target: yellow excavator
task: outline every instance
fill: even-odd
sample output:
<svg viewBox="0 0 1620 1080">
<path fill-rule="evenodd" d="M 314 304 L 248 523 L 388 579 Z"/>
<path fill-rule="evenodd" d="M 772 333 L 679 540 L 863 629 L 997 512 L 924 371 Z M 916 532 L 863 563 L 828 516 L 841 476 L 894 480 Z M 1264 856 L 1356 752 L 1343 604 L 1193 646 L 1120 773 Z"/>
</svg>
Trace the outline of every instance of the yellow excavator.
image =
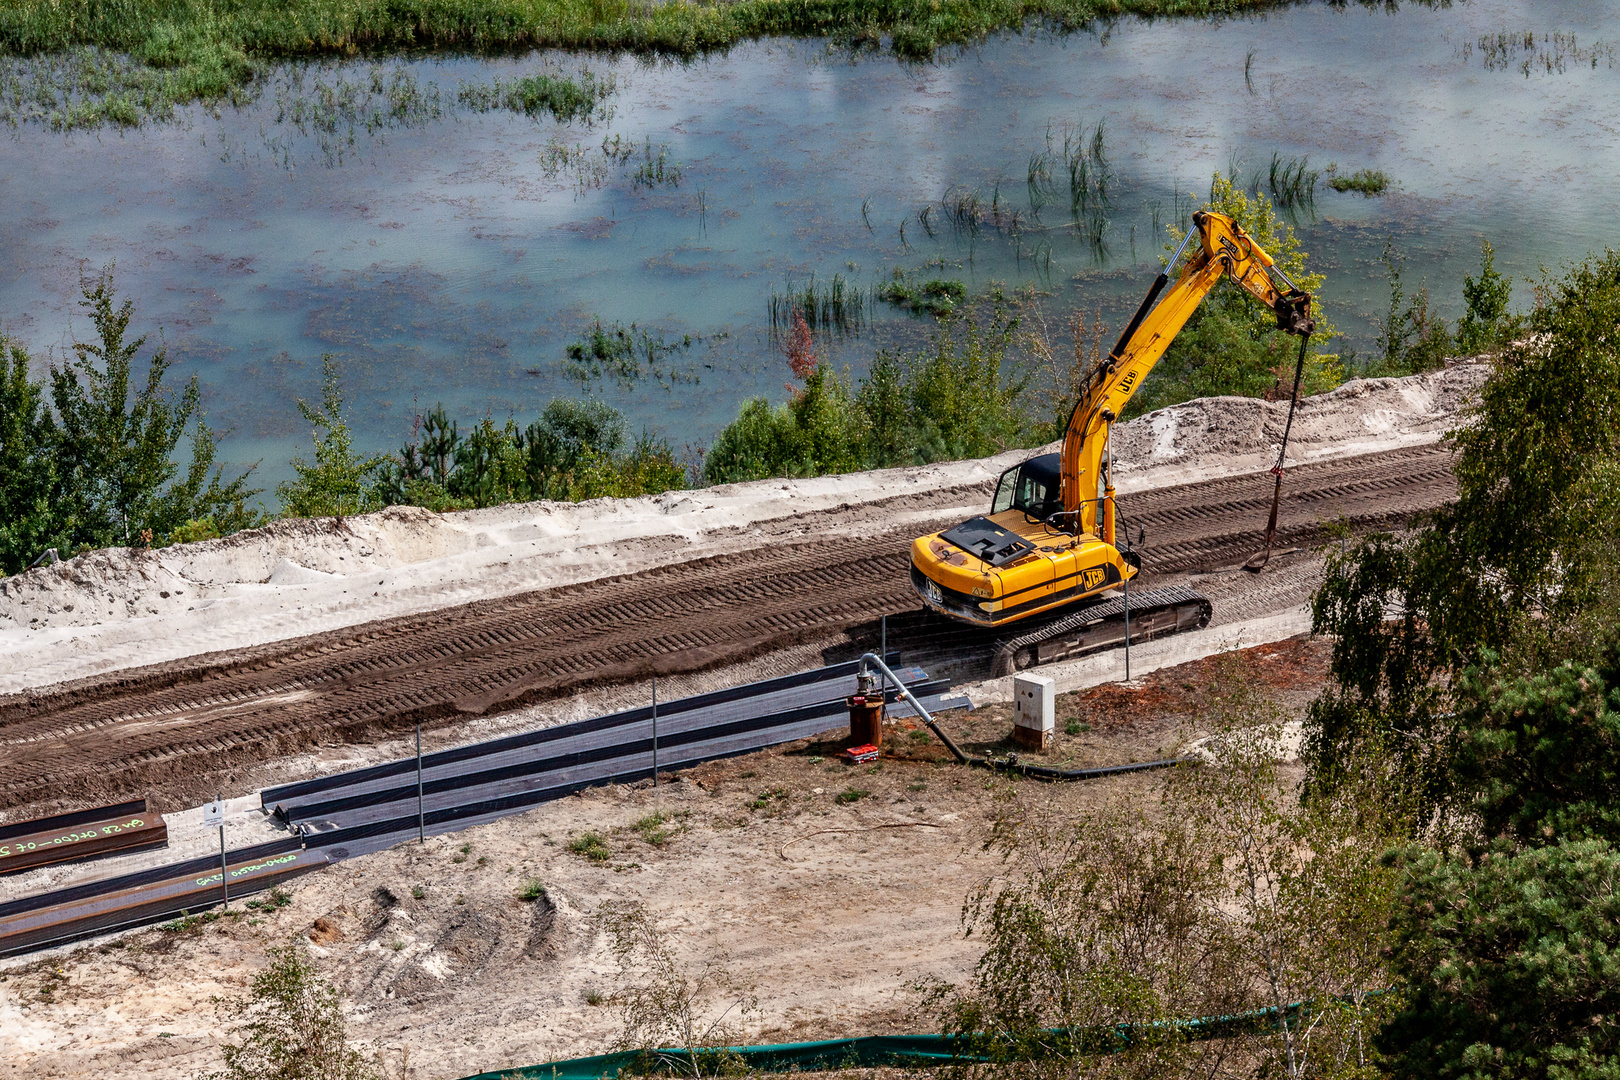
<svg viewBox="0 0 1620 1080">
<path fill-rule="evenodd" d="M 1006 471 L 998 481 L 989 514 L 913 541 L 911 581 L 926 607 L 956 620 L 992 629 L 1017 624 L 1020 633 L 998 640 L 993 671 L 1004 674 L 1119 643 L 1207 625 L 1212 612 L 1209 600 L 1189 588 L 1173 587 L 1130 594 L 1129 580 L 1140 571 L 1140 555 L 1116 541 L 1115 489 L 1109 461 L 1109 436 L 1113 423 L 1204 298 L 1226 276 L 1274 311 L 1279 329 L 1307 340 L 1314 329 L 1310 295 L 1297 288 L 1232 218 L 1212 211 L 1193 214 L 1193 227 L 1156 280 L 1111 352 L 1090 376 L 1074 408 L 1059 453 L 1036 456 Z M 1181 265 L 1181 260 L 1196 236 L 1201 246 Z"/>
</svg>

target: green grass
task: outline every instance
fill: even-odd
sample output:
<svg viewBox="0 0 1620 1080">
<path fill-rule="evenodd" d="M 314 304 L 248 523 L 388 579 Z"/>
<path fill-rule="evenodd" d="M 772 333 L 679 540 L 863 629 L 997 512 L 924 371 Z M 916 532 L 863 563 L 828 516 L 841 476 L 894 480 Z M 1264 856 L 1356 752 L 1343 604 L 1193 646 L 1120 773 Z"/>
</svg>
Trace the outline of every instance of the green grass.
<svg viewBox="0 0 1620 1080">
<path fill-rule="evenodd" d="M 8 0 L 0 6 L 0 57 L 75 57 L 112 75 L 100 85 L 85 84 L 64 99 L 75 126 L 140 123 L 190 101 L 223 102 L 248 94 L 268 62 L 412 53 L 499 53 L 553 47 L 693 57 L 766 36 L 823 36 L 854 51 L 883 48 L 906 59 L 929 59 L 942 47 L 974 43 L 994 32 L 1032 25 L 1062 32 L 1086 26 L 1098 18 L 1225 15 L 1277 6 L 1279 0 L 930 0 L 740 0 L 734 3 L 655 2 L 635 5 L 621 0 L 122 0 Z M 504 91 L 522 107 L 575 109 L 581 99 L 545 86 L 515 84 Z"/>
<path fill-rule="evenodd" d="M 1335 175 L 1328 180 L 1328 186 L 1339 192 L 1357 192 L 1366 197 L 1370 197 L 1383 194 L 1391 184 L 1387 174 L 1377 170 L 1362 169 L 1352 174 L 1343 176 Z"/>
<path fill-rule="evenodd" d="M 749 804 L 749 809 L 760 810 L 768 808 L 774 802 L 788 799 L 790 794 L 786 789 L 776 788 L 762 793 Z"/>
<path fill-rule="evenodd" d="M 837 804 L 844 805 L 850 804 L 869 796 L 870 792 L 865 790 L 850 788 L 836 796 L 835 800 Z"/>
<path fill-rule="evenodd" d="M 643 816 L 631 825 L 631 829 L 641 836 L 643 840 L 651 846 L 660 847 L 665 844 L 682 830 L 680 826 L 670 824 L 672 816 L 660 811 Z"/>
<path fill-rule="evenodd" d="M 595 862 L 606 862 L 611 858 L 612 852 L 605 837 L 595 830 L 588 830 L 570 841 L 567 846 L 569 851 Z"/>
<path fill-rule="evenodd" d="M 517 892 L 517 897 L 520 901 L 529 902 L 536 901 L 545 895 L 545 885 L 539 878 L 528 878 Z"/>
<path fill-rule="evenodd" d="M 268 896 L 247 901 L 246 906 L 249 910 L 272 912 L 292 904 L 292 899 L 289 893 L 277 887 L 272 889 Z"/>
</svg>

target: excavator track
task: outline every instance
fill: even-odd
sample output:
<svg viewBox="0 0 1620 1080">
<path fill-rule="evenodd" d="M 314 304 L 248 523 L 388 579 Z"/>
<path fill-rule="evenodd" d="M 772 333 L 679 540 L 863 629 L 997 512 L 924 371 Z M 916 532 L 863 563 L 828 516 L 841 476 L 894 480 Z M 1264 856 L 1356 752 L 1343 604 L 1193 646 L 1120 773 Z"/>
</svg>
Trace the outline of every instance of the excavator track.
<svg viewBox="0 0 1620 1080">
<path fill-rule="evenodd" d="M 1042 624 L 1018 636 L 997 641 L 992 662 L 992 675 L 999 677 L 1125 643 L 1126 635 L 1126 597 L 1112 594 L 1093 601 L 1074 611 Z M 1199 592 L 1181 585 L 1137 592 L 1129 597 L 1129 638 L 1134 643 L 1208 625 L 1214 612 L 1211 602 Z"/>
</svg>

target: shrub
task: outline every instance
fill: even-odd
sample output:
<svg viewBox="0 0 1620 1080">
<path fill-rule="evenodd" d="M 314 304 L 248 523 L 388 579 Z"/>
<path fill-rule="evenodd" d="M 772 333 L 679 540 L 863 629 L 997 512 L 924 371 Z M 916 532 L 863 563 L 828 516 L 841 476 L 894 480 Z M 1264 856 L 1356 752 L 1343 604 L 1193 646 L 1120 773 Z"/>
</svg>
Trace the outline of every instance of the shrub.
<svg viewBox="0 0 1620 1080">
<path fill-rule="evenodd" d="M 1614 797 L 1620 789 L 1620 650 L 1620 632 L 1611 626 L 1578 658 L 1520 673 L 1498 665 L 1466 670 L 1458 686 L 1461 738 L 1457 771 L 1460 787 L 1471 796 L 1484 836 L 1511 835 L 1523 843 L 1542 844 L 1553 838 L 1598 837 L 1620 843 L 1620 809 Z"/>
<path fill-rule="evenodd" d="M 1000 1080 L 1067 1080 L 1079 1076 L 1215 1076 L 1241 1060 L 1243 1075 L 1291 1078 L 1377 1076 L 1366 1043 L 1392 1002 L 1366 990 L 1388 984 L 1380 948 L 1392 901 L 1395 871 L 1377 862 L 1390 840 L 1385 811 L 1374 802 L 1303 807 L 1277 766 L 1285 713 L 1258 695 L 1233 664 L 1225 664 L 1199 718 L 1215 730 L 1211 764 L 1161 773 L 1159 798 L 1111 799 L 1078 820 L 1042 809 L 1040 800 L 1010 795 L 989 840 L 1006 860 L 963 904 L 964 928 L 984 943 L 970 977 L 962 985 L 932 984 L 923 999 L 944 1030 L 987 1058 L 981 1074 Z M 1223 1038 L 1206 1042 L 1177 1020 L 1216 1016 L 1232 1018 L 1259 1009 L 1273 1010 L 1260 1024 L 1231 1024 Z"/>
<path fill-rule="evenodd" d="M 1368 368 L 1368 375 L 1399 377 L 1436 369 L 1443 366 L 1447 358 L 1455 352 L 1453 340 L 1444 320 L 1430 312 L 1430 296 L 1426 285 L 1421 285 L 1409 298 L 1405 295 L 1402 282 L 1403 260 L 1395 253 L 1392 241 L 1387 243 L 1381 258 L 1389 274 L 1389 303 L 1387 316 L 1380 321 L 1380 334 L 1376 344 L 1378 356 Z"/>
<path fill-rule="evenodd" d="M 1606 840 L 1586 840 L 1515 852 L 1502 843 L 1474 853 L 1449 856 L 1419 848 L 1407 849 L 1391 859 L 1402 880 L 1393 926 L 1391 966 L 1402 991 L 1402 1005 L 1377 1039 L 1388 1075 L 1400 1080 L 1501 1077 L 1548 1078 L 1606 1076 L 1620 1066 L 1620 973 L 1620 856 Z"/>
<path fill-rule="evenodd" d="M 262 516 L 246 505 L 257 492 L 247 487 L 248 471 L 228 481 L 215 461 L 216 439 L 200 412 L 200 384 L 193 376 L 176 395 L 164 384 L 170 362 L 162 347 L 151 352 L 143 380 L 135 369 L 146 338 L 127 338 L 134 302 L 117 303 L 112 266 L 81 280 L 82 302 L 95 332 L 94 340 L 72 342 L 72 357 L 50 367 L 47 386 L 29 378 L 29 355 L 0 334 L 0 573 L 24 569 L 48 546 L 65 551 L 151 542 L 143 537 L 165 536 L 195 520 L 211 519 L 219 531 L 230 532 L 257 524 Z M 184 469 L 174 458 L 182 441 L 190 439 L 190 462 Z"/>
<path fill-rule="evenodd" d="M 379 1080 L 381 1073 L 376 1062 L 348 1043 L 345 1019 L 336 990 L 319 976 L 312 962 L 295 943 L 269 949 L 269 966 L 255 977 L 247 998 L 220 1004 L 222 1016 L 227 1022 L 241 1022 L 242 1041 L 221 1046 L 225 1069 L 204 1075 L 200 1080 Z"/>
<path fill-rule="evenodd" d="M 604 932 L 619 968 L 617 992 L 610 998 L 619 1006 L 622 1028 L 614 1049 L 643 1052 L 636 1071 L 671 1071 L 694 1078 L 722 1075 L 736 1076 L 746 1072 L 737 1056 L 726 1049 L 744 1040 L 744 1025 L 759 1008 L 755 997 L 727 971 L 727 956 L 722 952 L 691 963 L 680 960 L 657 920 L 643 903 L 604 903 L 595 916 L 596 925 Z"/>
<path fill-rule="evenodd" d="M 464 436 L 441 404 L 417 418 L 413 435 L 396 457 L 383 460 L 375 469 L 379 500 L 388 504 L 420 505 L 438 511 L 489 506 L 532 499 L 581 500 L 600 497 L 632 497 L 685 487 L 685 473 L 667 442 L 643 432 L 626 450 L 624 417 L 601 401 L 554 398 L 536 420 L 520 430 L 513 419 L 498 428 L 488 415 Z"/>
<path fill-rule="evenodd" d="M 851 471 L 860 466 L 860 437 L 864 432 L 863 418 L 843 381 L 823 365 L 812 365 L 804 379 L 804 387 L 789 401 L 775 408 L 762 398 L 746 401 L 737 418 L 720 433 L 704 460 L 704 477 L 710 483 L 726 483 L 775 477 L 801 477 Z"/>
<path fill-rule="evenodd" d="M 211 517 L 188 521 L 171 531 L 166 540 L 167 544 L 172 545 L 216 539 L 222 535 Z"/>
<path fill-rule="evenodd" d="M 291 463 L 296 477 L 277 486 L 284 515 L 292 517 L 337 517 L 380 509 L 384 504 L 373 474 L 384 459 L 379 455 L 361 456 L 355 452 L 351 433 L 343 416 L 343 397 L 336 359 L 327 353 L 322 360 L 323 380 L 321 405 L 313 406 L 300 399 L 297 404 L 301 416 L 313 426 L 314 462 L 296 456 Z"/>
<path fill-rule="evenodd" d="M 820 475 L 833 472 L 983 456 L 1041 439 L 1040 418 L 1030 415 L 1023 395 L 1031 383 L 1031 366 L 1020 351 L 1025 342 L 1017 310 L 995 292 L 977 309 L 968 306 L 939 322 L 929 349 L 906 356 L 881 351 L 855 390 L 824 365 L 788 359 L 806 372 L 789 401 L 777 407 L 760 398 L 744 403 L 737 418 L 720 433 L 704 461 L 704 477 L 710 483 Z M 790 339 L 789 347 L 803 353 L 805 346 Z"/>
<path fill-rule="evenodd" d="M 1457 343 L 1466 354 L 1476 354 L 1486 349 L 1506 343 L 1518 329 L 1520 321 L 1508 312 L 1512 288 L 1512 279 L 1497 272 L 1494 266 L 1494 250 L 1488 240 L 1482 240 L 1480 277 L 1465 276 L 1462 290 L 1468 310 L 1457 325 Z"/>
<path fill-rule="evenodd" d="M 1348 758 L 1374 750 L 1440 813 L 1452 784 L 1450 757 L 1459 741 L 1458 717 L 1447 700 L 1446 688 L 1468 668 L 1511 653 L 1551 667 L 1572 653 L 1535 649 L 1551 631 L 1618 608 L 1614 570 L 1620 546 L 1614 483 L 1620 470 L 1620 435 L 1611 419 L 1620 413 L 1620 345 L 1612 330 L 1620 321 L 1620 253 L 1611 251 L 1546 284 L 1526 322 L 1530 337 L 1505 349 L 1467 422 L 1450 433 L 1458 498 L 1407 537 L 1371 536 L 1329 559 L 1326 576 L 1313 601 L 1313 627 L 1334 637 L 1329 690 L 1311 707 L 1305 748 L 1315 784 L 1330 787 L 1349 774 Z"/>
</svg>

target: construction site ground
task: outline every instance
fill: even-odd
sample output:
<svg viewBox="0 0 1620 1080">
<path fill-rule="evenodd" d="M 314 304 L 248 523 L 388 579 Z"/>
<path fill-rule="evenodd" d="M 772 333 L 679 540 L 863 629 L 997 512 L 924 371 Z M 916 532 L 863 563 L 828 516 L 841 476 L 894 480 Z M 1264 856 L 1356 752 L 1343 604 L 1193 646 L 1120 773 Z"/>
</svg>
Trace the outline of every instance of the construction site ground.
<svg viewBox="0 0 1620 1080">
<path fill-rule="evenodd" d="M 443 517 L 409 509 L 338 522 L 284 522 L 253 534 L 156 551 L 101 551 L 0 582 L 0 821 L 146 794 L 166 813 L 168 850 L 0 878 L 0 900 L 210 850 L 197 803 L 223 790 L 234 847 L 281 834 L 255 808 L 258 788 L 406 755 L 417 722 L 428 750 L 643 704 L 655 675 L 662 700 L 848 659 L 880 643 L 968 691 L 979 708 L 947 721 L 981 751 L 1007 735 L 1007 679 L 989 680 L 987 640 L 920 614 L 905 573 L 907 538 L 982 512 L 995 476 L 1027 454 L 812 480 L 768 481 L 634 500 L 516 506 Z M 218 1064 L 213 997 L 241 993 L 272 944 L 303 937 L 345 995 L 355 1035 L 382 1047 L 394 1074 L 442 1078 L 605 1050 L 615 1033 L 609 956 L 589 914 L 612 899 L 646 899 L 688 958 L 726 953 L 763 1002 L 751 1034 L 764 1042 L 925 1029 L 904 988 L 922 977 L 963 978 L 977 953 L 957 927 L 963 897 L 1000 864 L 981 845 L 1008 784 L 944 761 L 937 747 L 897 729 L 880 769 L 838 763 L 838 743 L 804 744 L 701 767 L 659 790 L 605 788 L 460 833 L 342 862 L 293 884 L 289 904 L 0 963 L 0 1076 L 189 1076 Z M 1065 690 L 1051 760 L 1079 767 L 1160 757 L 1201 734 L 1199 708 L 1216 654 L 1249 644 L 1244 661 L 1297 714 L 1321 686 L 1326 645 L 1299 638 L 1326 550 L 1347 532 L 1400 528 L 1453 492 L 1442 434 L 1466 407 L 1485 370 L 1464 365 L 1408 380 L 1364 380 L 1302 403 L 1286 471 L 1280 553 L 1260 576 L 1237 570 L 1263 528 L 1287 403 L 1212 398 L 1152 414 L 1116 430 L 1114 459 L 1125 522 L 1146 532 L 1144 585 L 1192 583 L 1215 603 L 1212 627 L 1133 649 L 1138 680 L 1121 688 L 1123 656 L 1108 653 L 1048 668 Z M 1079 819 L 1095 800 L 1152 793 L 1152 773 L 1081 784 L 1015 783 L 1017 796 Z M 568 841 L 593 828 L 607 836 L 611 856 L 600 864 L 569 852 Z M 545 883 L 546 901 L 516 899 L 529 879 Z M 636 821 L 664 812 L 667 841 Z"/>
<path fill-rule="evenodd" d="M 620 1027 L 611 999 L 617 967 L 591 916 L 602 904 L 640 899 L 658 914 L 678 954 L 695 963 L 722 957 L 729 973 L 758 994 L 761 1008 L 745 1025 L 754 1041 L 773 1042 L 931 1030 L 909 987 L 922 978 L 965 979 L 979 950 L 959 925 L 964 897 L 1002 864 L 983 844 L 998 814 L 1059 814 L 1078 823 L 1101 799 L 1152 799 L 1162 775 L 1149 772 L 1083 783 L 1016 781 L 959 766 L 909 722 L 896 722 L 884 733 L 889 754 L 877 765 L 850 765 L 836 757 L 840 734 L 695 768 L 662 785 L 596 789 L 493 824 L 350 860 L 291 884 L 286 905 L 194 920 L 7 965 L 0 973 L 0 1078 L 110 1076 L 177 1080 L 218 1066 L 222 1031 L 213 999 L 242 996 L 271 946 L 299 937 L 313 945 L 320 969 L 346 996 L 352 1036 L 380 1049 L 392 1075 L 437 1079 L 608 1050 Z M 1266 687 L 1296 716 L 1320 687 L 1328 651 L 1324 642 L 1298 638 L 1160 670 L 1129 685 L 1107 684 L 1059 697 L 1055 744 L 1036 760 L 1077 767 L 1165 757 L 1201 735 L 1199 706 L 1224 662 Z M 1007 752 L 1008 707 L 989 706 L 943 720 L 971 753 Z M 607 843 L 602 862 L 569 850 L 569 843 L 594 829 Z M 531 880 L 544 883 L 544 897 L 526 902 L 518 895 Z"/>
</svg>

